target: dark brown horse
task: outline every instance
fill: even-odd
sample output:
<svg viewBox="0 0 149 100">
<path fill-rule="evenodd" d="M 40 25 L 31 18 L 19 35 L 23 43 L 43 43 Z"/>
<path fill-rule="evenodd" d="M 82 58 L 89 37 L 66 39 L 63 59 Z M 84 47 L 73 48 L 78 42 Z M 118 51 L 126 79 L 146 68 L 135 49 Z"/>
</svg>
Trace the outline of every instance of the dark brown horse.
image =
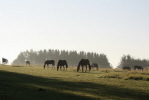
<svg viewBox="0 0 149 100">
<path fill-rule="evenodd" d="M 92 67 L 94 69 L 95 67 L 97 71 L 99 68 L 98 64 L 96 63 L 92 63 L 91 65 L 91 69 Z"/>
<path fill-rule="evenodd" d="M 57 66 L 57 72 L 59 69 L 59 67 L 61 71 L 63 66 L 63 70 L 67 70 L 68 66 L 67 61 L 65 60 L 59 60 Z"/>
<path fill-rule="evenodd" d="M 129 66 L 125 66 L 121 69 L 126 70 L 130 70 L 131 72 L 131 68 Z"/>
<path fill-rule="evenodd" d="M 141 66 L 136 66 L 138 65 L 134 66 L 134 70 L 142 70 L 143 72 L 143 67 Z"/>
<path fill-rule="evenodd" d="M 7 64 L 8 62 L 8 60 L 4 58 L 2 58 L 2 62 L 3 64 Z"/>
<path fill-rule="evenodd" d="M 89 73 L 91 69 L 90 63 L 88 59 L 81 59 L 77 67 L 77 71 L 81 70 L 80 69 L 80 65 L 82 68 L 82 73 L 84 70 L 84 65 L 86 68 L 85 73 L 87 70 L 87 65 L 89 68 Z"/>
<path fill-rule="evenodd" d="M 49 67 L 49 64 L 52 64 L 52 67 L 53 69 L 55 65 L 55 61 L 53 60 L 46 60 L 44 63 L 44 70 L 47 64 L 47 67 Z"/>
<path fill-rule="evenodd" d="M 30 61 L 26 60 L 28 61 L 24 61 L 27 63 L 25 64 L 30 66 Z"/>
</svg>

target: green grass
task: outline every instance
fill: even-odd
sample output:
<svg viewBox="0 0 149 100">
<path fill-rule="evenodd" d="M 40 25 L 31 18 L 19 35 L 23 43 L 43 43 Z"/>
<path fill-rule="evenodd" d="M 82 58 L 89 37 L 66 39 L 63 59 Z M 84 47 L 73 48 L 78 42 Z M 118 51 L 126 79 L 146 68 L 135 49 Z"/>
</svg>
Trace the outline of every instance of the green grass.
<svg viewBox="0 0 149 100">
<path fill-rule="evenodd" d="M 105 69 L 101 69 L 98 71 L 93 71 L 85 73 L 80 72 L 76 72 L 76 68 L 70 68 L 66 71 L 56 71 L 56 69 L 48 68 L 50 69 L 43 69 L 43 67 L 39 67 L 31 66 L 33 67 L 17 66 L 6 66 L 0 65 L 0 100 L 59 100 L 57 99 L 64 100 L 148 100 L 149 96 L 149 83 L 148 79 L 149 75 L 149 72 L 135 71 L 125 71 L 119 70 Z M 141 75 L 142 79 L 135 79 L 135 77 L 140 77 Z"/>
</svg>

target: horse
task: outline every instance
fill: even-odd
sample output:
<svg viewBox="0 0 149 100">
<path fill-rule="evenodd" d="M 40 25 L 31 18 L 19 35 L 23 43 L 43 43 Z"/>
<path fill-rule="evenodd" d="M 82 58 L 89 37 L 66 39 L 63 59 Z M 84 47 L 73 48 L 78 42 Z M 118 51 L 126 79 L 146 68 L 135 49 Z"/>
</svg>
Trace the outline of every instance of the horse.
<svg viewBox="0 0 149 100">
<path fill-rule="evenodd" d="M 67 71 L 68 65 L 66 60 L 59 60 L 57 66 L 57 72 L 59 70 L 59 66 L 61 71 L 62 69 L 61 69 L 63 65 L 63 69 L 64 71 L 66 69 Z M 66 68 L 65 69 L 65 67 L 66 67 Z"/>
<path fill-rule="evenodd" d="M 24 61 L 27 63 L 25 64 L 30 66 L 30 61 L 26 60 L 28 61 Z"/>
<path fill-rule="evenodd" d="M 82 66 L 82 73 L 84 70 L 84 65 L 86 67 L 86 71 L 85 72 L 87 71 L 87 65 L 89 68 L 89 73 L 91 69 L 90 63 L 88 59 L 81 59 L 77 67 L 77 71 L 81 70 L 80 69 L 80 66 Z"/>
<path fill-rule="evenodd" d="M 47 64 L 47 67 L 49 67 L 49 64 L 52 64 L 52 69 L 55 65 L 55 61 L 53 60 L 46 60 L 44 63 L 44 70 Z"/>
<path fill-rule="evenodd" d="M 91 66 L 91 68 L 96 68 L 97 71 L 99 68 L 98 64 L 96 63 L 92 63 Z"/>
<path fill-rule="evenodd" d="M 8 62 L 8 60 L 4 58 L 2 58 L 2 62 L 3 64 L 7 64 Z"/>
<path fill-rule="evenodd" d="M 131 72 L 131 68 L 129 66 L 125 66 L 121 69 L 126 70 L 130 70 Z"/>
<path fill-rule="evenodd" d="M 143 71 L 143 67 L 141 66 L 136 66 L 138 65 L 134 66 L 134 70 L 138 70 L 136 69 L 141 70 Z"/>
</svg>

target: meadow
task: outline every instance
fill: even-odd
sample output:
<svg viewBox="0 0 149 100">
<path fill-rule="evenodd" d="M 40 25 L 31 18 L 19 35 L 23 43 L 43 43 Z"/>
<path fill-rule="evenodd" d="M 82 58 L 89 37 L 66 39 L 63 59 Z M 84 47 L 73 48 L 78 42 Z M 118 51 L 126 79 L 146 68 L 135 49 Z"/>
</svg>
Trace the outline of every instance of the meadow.
<svg viewBox="0 0 149 100">
<path fill-rule="evenodd" d="M 56 69 L 48 68 L 50 69 L 43 69 L 43 67 L 31 66 L 32 67 L 24 66 L 16 66 L 0 65 L 0 100 L 59 100 L 57 99 L 64 100 L 149 100 L 149 71 L 124 71 L 120 69 L 99 69 L 98 71 L 94 70 L 90 72 L 77 72 L 75 67 L 69 67 L 67 71 L 56 71 Z"/>
</svg>

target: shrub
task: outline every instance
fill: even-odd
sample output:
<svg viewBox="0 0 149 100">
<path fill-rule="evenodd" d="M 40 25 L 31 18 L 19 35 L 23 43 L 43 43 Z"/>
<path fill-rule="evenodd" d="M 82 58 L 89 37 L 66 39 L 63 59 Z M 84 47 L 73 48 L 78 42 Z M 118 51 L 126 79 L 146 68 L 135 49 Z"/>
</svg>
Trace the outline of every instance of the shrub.
<svg viewBox="0 0 149 100">
<path fill-rule="evenodd" d="M 143 80 L 148 81 L 149 81 L 149 76 L 145 76 L 144 75 Z"/>
<path fill-rule="evenodd" d="M 129 80 L 142 80 L 143 78 L 143 76 L 138 74 L 129 74 L 128 76 L 124 77 L 124 79 Z"/>
<path fill-rule="evenodd" d="M 110 73 L 104 76 L 102 77 L 107 78 L 121 78 L 119 74 L 114 73 Z"/>
</svg>

